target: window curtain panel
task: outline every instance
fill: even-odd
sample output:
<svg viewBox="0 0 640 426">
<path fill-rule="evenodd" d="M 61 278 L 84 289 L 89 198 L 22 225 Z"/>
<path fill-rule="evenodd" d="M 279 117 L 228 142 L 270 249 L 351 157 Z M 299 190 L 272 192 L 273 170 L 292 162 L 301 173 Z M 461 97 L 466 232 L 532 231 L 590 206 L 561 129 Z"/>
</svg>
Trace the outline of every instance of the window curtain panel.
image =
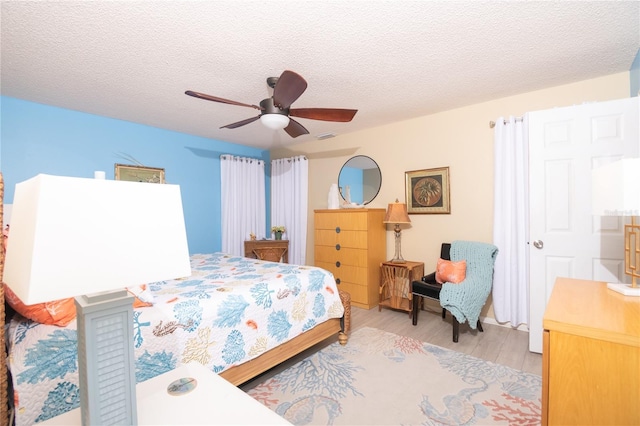
<svg viewBox="0 0 640 426">
<path fill-rule="evenodd" d="M 528 284 L 528 251 L 529 207 L 528 166 L 528 127 L 526 114 L 521 120 L 511 117 L 505 120 L 502 116 L 496 120 L 494 139 L 494 208 L 493 243 L 500 249 L 495 263 L 494 280 L 492 293 L 494 310 L 496 320 L 501 323 L 511 323 L 513 328 L 529 322 Z"/>
<path fill-rule="evenodd" d="M 305 265 L 306 259 L 307 227 L 308 195 L 308 159 L 302 155 L 296 157 L 272 160 L 271 165 L 271 192 L 272 196 L 271 209 L 271 222 L 273 226 L 285 225 L 286 231 L 283 237 L 289 240 L 289 263 L 301 265 Z"/>
<path fill-rule="evenodd" d="M 252 158 L 237 157 L 230 155 L 221 155 L 220 160 L 221 165 L 222 241 L 222 251 L 234 255 L 244 256 L 244 241 L 250 239 L 250 233 L 254 233 L 259 239 L 266 237 L 265 168 L 264 161 Z"/>
</svg>

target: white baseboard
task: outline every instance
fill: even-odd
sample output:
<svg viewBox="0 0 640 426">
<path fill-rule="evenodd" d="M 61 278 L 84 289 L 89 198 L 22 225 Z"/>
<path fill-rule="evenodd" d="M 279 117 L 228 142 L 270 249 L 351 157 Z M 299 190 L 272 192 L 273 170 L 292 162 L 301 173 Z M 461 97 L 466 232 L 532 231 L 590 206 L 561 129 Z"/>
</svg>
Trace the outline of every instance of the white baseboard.
<svg viewBox="0 0 640 426">
<path fill-rule="evenodd" d="M 495 320 L 495 318 L 485 317 L 481 317 L 480 319 L 482 323 L 490 324 L 505 327 L 514 329 L 514 328 L 520 331 L 524 331 L 529 332 L 529 330 L 528 325 L 524 324 L 519 325 L 518 327 L 514 327 L 509 323 L 500 323 Z"/>
<path fill-rule="evenodd" d="M 510 323 L 500 323 L 495 320 L 495 318 L 489 317 L 480 317 L 481 322 L 483 323 L 500 326 L 508 328 L 515 329 L 522 331 L 529 332 L 528 325 L 522 324 L 517 327 L 513 327 Z M 425 306 L 429 305 L 433 312 L 441 312 L 441 307 L 437 302 L 427 298 L 424 298 Z M 450 316 L 450 313 L 446 314 Z"/>
</svg>

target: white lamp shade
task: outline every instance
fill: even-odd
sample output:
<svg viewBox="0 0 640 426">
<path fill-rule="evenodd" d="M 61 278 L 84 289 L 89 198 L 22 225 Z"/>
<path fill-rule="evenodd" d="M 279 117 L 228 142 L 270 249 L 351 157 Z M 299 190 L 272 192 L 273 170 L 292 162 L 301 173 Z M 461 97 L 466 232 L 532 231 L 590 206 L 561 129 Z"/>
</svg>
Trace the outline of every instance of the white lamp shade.
<svg viewBox="0 0 640 426">
<path fill-rule="evenodd" d="M 189 276 L 191 272 L 181 197 L 180 186 L 173 185 L 65 177 L 40 174 L 15 186 L 10 238 L 7 246 L 4 281 L 26 305 L 169 279 Z"/>
<path fill-rule="evenodd" d="M 283 129 L 288 126 L 290 120 L 288 116 L 280 114 L 262 114 L 260 117 L 261 122 L 268 128 L 276 130 Z"/>
<path fill-rule="evenodd" d="M 592 214 L 600 216 L 640 216 L 640 158 L 628 158 L 607 164 L 592 171 Z"/>
</svg>

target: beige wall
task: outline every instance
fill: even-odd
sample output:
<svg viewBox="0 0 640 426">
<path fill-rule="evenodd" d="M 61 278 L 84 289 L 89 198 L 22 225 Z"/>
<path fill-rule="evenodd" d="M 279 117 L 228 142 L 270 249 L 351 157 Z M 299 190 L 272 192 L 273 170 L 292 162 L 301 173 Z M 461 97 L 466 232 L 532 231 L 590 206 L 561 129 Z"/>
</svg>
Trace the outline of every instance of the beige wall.
<svg viewBox="0 0 640 426">
<path fill-rule="evenodd" d="M 629 73 L 625 72 L 599 78 L 504 98 L 336 137 L 331 139 L 314 141 L 293 146 L 286 151 L 273 150 L 272 158 L 288 157 L 294 151 L 306 154 L 309 159 L 309 209 L 307 263 L 313 265 L 313 210 L 327 207 L 327 194 L 332 183 L 337 183 L 340 167 L 353 155 L 368 155 L 379 164 L 382 174 L 382 186 L 378 195 L 369 207 L 385 208 L 396 199 L 405 200 L 405 171 L 449 166 L 451 189 L 451 214 L 411 214 L 411 226 L 402 230 L 402 254 L 405 259 L 425 262 L 425 271 L 433 271 L 438 256 L 441 242 L 463 239 L 492 242 L 493 192 L 493 130 L 489 128 L 489 122 L 501 116 L 519 116 L 529 112 L 595 101 L 605 101 L 629 97 Z M 392 226 L 387 227 L 387 258 L 392 258 L 394 253 L 394 240 Z M 491 301 L 484 308 L 482 316 L 494 317 Z"/>
</svg>

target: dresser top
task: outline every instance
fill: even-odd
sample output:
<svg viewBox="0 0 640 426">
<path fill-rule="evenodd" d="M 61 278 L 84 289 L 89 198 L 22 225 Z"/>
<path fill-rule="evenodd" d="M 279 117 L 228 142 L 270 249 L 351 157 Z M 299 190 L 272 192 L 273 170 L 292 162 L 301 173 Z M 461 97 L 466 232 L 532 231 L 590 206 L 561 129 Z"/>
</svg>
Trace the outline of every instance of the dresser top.
<svg viewBox="0 0 640 426">
<path fill-rule="evenodd" d="M 608 289 L 606 283 L 594 281 L 565 278 L 557 278 L 543 318 L 543 326 L 545 330 L 557 331 L 587 337 L 633 346 L 640 347 L 640 297 L 626 296 Z"/>
</svg>

